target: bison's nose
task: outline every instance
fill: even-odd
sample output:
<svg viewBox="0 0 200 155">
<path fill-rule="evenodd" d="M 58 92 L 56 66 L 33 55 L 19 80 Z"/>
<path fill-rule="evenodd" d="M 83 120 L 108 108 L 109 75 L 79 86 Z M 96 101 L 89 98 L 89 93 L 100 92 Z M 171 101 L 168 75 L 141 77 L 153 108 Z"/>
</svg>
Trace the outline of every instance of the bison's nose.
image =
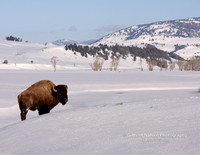
<svg viewBox="0 0 200 155">
<path fill-rule="evenodd" d="M 65 103 L 68 102 L 68 98 L 65 98 L 64 101 Z"/>
<path fill-rule="evenodd" d="M 64 105 L 68 102 L 68 98 L 64 98 L 62 102 L 60 102 Z"/>
</svg>

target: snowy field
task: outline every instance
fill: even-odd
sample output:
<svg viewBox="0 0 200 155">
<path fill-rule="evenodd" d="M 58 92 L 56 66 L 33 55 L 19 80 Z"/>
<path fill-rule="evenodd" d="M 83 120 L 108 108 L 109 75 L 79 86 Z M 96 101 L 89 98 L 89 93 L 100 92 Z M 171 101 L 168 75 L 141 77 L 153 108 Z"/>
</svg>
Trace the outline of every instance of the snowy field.
<svg viewBox="0 0 200 155">
<path fill-rule="evenodd" d="M 153 71 L 153 72 L 146 71 L 142 72 L 134 70 L 123 70 L 116 72 L 105 71 L 99 72 L 95 72 L 87 70 L 65 71 L 58 70 L 55 74 L 52 70 L 47 71 L 31 70 L 0 70 L 0 150 L 0 154 L 18 154 L 22 155 L 33 154 L 71 154 L 92 155 L 97 154 L 120 155 L 124 154 L 128 155 L 137 154 L 179 154 L 184 155 L 199 154 L 200 134 L 200 94 L 196 92 L 200 85 L 200 76 L 199 72 L 182 72 L 178 71 L 168 72 Z M 53 109 L 50 114 L 40 116 L 35 112 L 28 111 L 27 120 L 20 122 L 20 113 L 17 101 L 17 95 L 22 91 L 34 83 L 47 78 L 57 84 L 67 84 L 69 88 L 69 102 L 64 107 L 60 104 Z"/>
</svg>

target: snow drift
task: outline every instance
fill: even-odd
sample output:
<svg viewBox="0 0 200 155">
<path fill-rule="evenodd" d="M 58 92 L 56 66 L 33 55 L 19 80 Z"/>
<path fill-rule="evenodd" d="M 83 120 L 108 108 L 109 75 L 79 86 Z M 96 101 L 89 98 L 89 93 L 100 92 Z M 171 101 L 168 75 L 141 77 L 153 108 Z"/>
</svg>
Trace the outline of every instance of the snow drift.
<svg viewBox="0 0 200 155">
<path fill-rule="evenodd" d="M 92 154 L 191 154 L 198 154 L 199 150 L 200 137 L 199 133 L 200 127 L 200 115 L 199 111 L 200 97 L 197 91 L 200 76 L 198 72 L 162 72 L 158 71 L 150 72 L 127 71 L 119 72 L 101 71 L 103 72 L 81 71 L 59 71 L 55 73 L 51 71 L 10 71 L 2 70 L 0 78 L 1 85 L 0 90 L 0 154 Z M 56 83 L 64 83 L 69 85 L 69 103 L 64 107 L 59 105 L 49 114 L 41 116 L 37 116 L 37 112 L 29 113 L 26 121 L 20 122 L 20 112 L 17 103 L 16 95 L 20 92 L 36 81 L 48 78 Z"/>
</svg>

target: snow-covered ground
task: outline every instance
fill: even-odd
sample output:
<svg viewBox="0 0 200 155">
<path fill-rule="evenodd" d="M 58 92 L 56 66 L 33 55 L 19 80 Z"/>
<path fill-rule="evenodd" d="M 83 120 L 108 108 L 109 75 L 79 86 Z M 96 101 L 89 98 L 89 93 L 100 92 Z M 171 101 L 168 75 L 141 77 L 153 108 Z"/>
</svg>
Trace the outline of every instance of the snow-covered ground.
<svg viewBox="0 0 200 155">
<path fill-rule="evenodd" d="M 100 72 L 95 72 L 88 70 L 59 70 L 55 73 L 51 70 L 47 71 L 43 70 L 5 70 L 0 70 L 0 154 L 85 154 L 89 155 L 100 154 L 189 154 L 199 154 L 200 134 L 200 94 L 196 92 L 200 85 L 200 76 L 199 72 L 184 72 L 176 71 L 170 72 L 150 71 L 126 70 L 121 70 L 117 72 L 104 71 Z M 36 112 L 28 112 L 26 121 L 20 122 L 20 113 L 17 102 L 17 95 L 32 84 L 43 79 L 48 79 L 52 81 L 56 84 L 67 84 L 69 88 L 69 101 L 67 105 L 63 106 L 60 104 L 53 109 L 50 114 L 38 116 Z"/>
</svg>

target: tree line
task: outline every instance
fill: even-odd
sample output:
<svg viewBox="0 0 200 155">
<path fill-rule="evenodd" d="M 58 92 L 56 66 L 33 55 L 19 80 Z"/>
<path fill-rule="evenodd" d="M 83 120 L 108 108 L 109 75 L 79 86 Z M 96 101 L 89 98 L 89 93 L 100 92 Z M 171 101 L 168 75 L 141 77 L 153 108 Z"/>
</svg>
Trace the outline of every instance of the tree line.
<svg viewBox="0 0 200 155">
<path fill-rule="evenodd" d="M 148 45 L 142 48 L 134 46 L 125 46 L 115 45 L 111 46 L 105 45 L 100 44 L 99 46 L 84 46 L 75 44 L 65 45 L 65 50 L 71 50 L 75 53 L 73 54 L 80 53 L 82 56 L 87 57 L 89 56 L 87 55 L 94 56 L 99 55 L 103 57 L 106 60 L 108 60 L 109 56 L 111 58 L 121 58 L 125 59 L 129 56 L 131 56 L 133 57 L 133 61 L 136 61 L 136 57 L 139 57 L 147 60 L 148 59 L 157 60 L 155 59 L 160 59 L 162 58 L 170 61 L 172 57 L 173 58 L 180 60 L 182 60 L 182 58 L 177 55 L 173 53 L 169 55 L 168 53 L 162 50 L 158 49 L 154 46 L 152 45 Z"/>
<path fill-rule="evenodd" d="M 16 37 L 15 37 L 11 35 L 11 36 L 6 37 L 6 40 L 11 41 L 13 41 L 22 42 L 22 38 Z"/>
</svg>

